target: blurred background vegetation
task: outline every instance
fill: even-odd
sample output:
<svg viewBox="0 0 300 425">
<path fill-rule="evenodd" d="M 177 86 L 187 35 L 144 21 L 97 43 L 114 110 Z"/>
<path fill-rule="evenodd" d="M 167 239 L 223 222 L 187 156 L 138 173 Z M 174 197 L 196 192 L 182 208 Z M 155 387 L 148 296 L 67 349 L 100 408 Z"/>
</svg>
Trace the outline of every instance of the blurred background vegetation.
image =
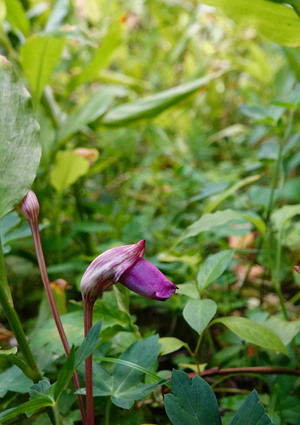
<svg viewBox="0 0 300 425">
<path fill-rule="evenodd" d="M 227 209 L 246 212 L 253 211 L 270 227 L 271 213 L 284 205 L 300 203 L 299 146 L 300 56 L 294 42 L 282 46 L 266 38 L 253 27 L 232 20 L 220 10 L 192 0 L 78 0 L 72 1 L 0 0 L 0 53 L 11 60 L 32 96 L 36 116 L 41 128 L 42 159 L 33 187 L 41 206 L 41 237 L 49 273 L 61 312 L 71 314 L 69 321 L 71 339 L 83 335 L 72 314 L 81 311 L 79 285 L 82 274 L 93 259 L 106 249 L 146 239 L 146 257 L 164 272 L 180 289 L 178 294 L 162 305 L 131 294 L 131 312 L 136 316 L 129 325 L 111 313 L 116 307 L 111 291 L 99 304 L 99 317 L 107 316 L 109 325 L 119 325 L 107 337 L 113 337 L 108 353 L 117 355 L 139 338 L 159 333 L 160 337 L 177 337 L 194 346 L 198 337 L 183 319 L 182 312 L 187 300 L 200 267 L 208 256 L 223 250 L 235 249 L 235 255 L 225 273 L 204 290 L 203 296 L 213 299 L 218 305 L 218 316 L 239 315 L 263 324 L 271 315 L 281 318 L 281 307 L 271 282 L 269 266 L 259 231 L 246 218 L 232 219 L 186 238 L 186 229 L 204 214 Z M 45 346 L 45 322 L 49 318 L 28 225 L 16 212 L 11 212 L 0 221 L 10 283 L 16 308 L 37 349 Z M 297 361 L 253 346 L 221 327 L 214 327 L 206 333 L 198 361 L 213 366 L 233 367 L 263 365 L 296 366 Z M 237 410 L 245 392 L 254 387 L 261 391 L 264 403 L 271 410 L 276 424 L 298 424 L 300 415 L 298 393 L 299 381 L 293 377 L 272 377 L 264 382 L 254 378 L 245 378 L 227 386 L 239 395 L 229 398 L 225 389 L 222 393 L 222 410 Z M 294 218 L 284 230 L 281 241 L 284 249 L 280 265 L 280 278 L 290 318 L 296 322 L 287 345 L 299 330 L 299 279 L 293 269 L 300 257 L 300 224 Z M 121 424 L 139 424 L 147 419 L 159 424 L 167 423 L 161 412 L 161 397 L 157 393 L 150 406 L 134 410 Z M 160 369 L 170 370 L 174 367 L 195 370 L 193 360 L 185 349 L 161 358 Z M 292 394 L 290 404 L 275 411 L 276 400 L 288 393 Z M 274 256 L 276 230 L 270 228 L 270 252 Z M 274 321 L 267 326 L 281 337 L 278 322 Z M 10 335 L 4 327 L 0 334 L 6 345 Z M 52 356 L 46 368 L 56 374 Z M 9 392 L 3 399 L 7 406 L 13 394 Z M 189 82 L 205 78 L 191 88 Z"/>
</svg>

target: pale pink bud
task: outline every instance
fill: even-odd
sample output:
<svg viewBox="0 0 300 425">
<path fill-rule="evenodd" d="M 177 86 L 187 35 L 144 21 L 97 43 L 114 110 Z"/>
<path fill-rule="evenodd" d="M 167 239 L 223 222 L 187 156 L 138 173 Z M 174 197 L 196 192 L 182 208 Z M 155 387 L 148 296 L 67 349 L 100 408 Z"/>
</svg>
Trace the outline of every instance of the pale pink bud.
<svg viewBox="0 0 300 425">
<path fill-rule="evenodd" d="M 111 249 L 98 256 L 89 266 L 83 276 L 81 283 L 81 288 L 83 299 L 88 302 L 93 303 L 103 291 L 113 284 L 119 282 L 135 292 L 147 298 L 164 301 L 174 293 L 177 287 L 171 282 L 152 264 L 143 258 L 145 247 L 145 241 L 143 240 L 134 245 L 123 246 Z"/>
<path fill-rule="evenodd" d="M 23 214 L 27 220 L 30 224 L 31 225 L 35 224 L 38 225 L 39 219 L 39 204 L 37 198 L 35 194 L 31 189 L 23 199 L 20 205 L 20 209 Z"/>
</svg>

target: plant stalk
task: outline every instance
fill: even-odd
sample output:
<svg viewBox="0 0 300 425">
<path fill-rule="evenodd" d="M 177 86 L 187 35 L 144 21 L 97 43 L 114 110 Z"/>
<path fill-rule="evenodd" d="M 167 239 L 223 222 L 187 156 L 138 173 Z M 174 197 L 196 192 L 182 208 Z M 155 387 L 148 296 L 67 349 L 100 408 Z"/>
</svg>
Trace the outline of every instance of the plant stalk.
<svg viewBox="0 0 300 425">
<path fill-rule="evenodd" d="M 25 335 L 19 318 L 12 304 L 11 295 L 9 297 L 7 294 L 7 289 L 9 285 L 5 286 L 5 281 L 7 284 L 7 278 L 5 266 L 4 258 L 2 250 L 1 239 L 0 242 L 0 268 L 1 272 L 0 293 L 0 302 L 16 339 L 26 362 L 32 371 L 31 378 L 33 382 L 37 382 L 43 379 L 42 375 L 37 365 L 34 357 Z"/>
<path fill-rule="evenodd" d="M 41 242 L 40 235 L 38 227 L 38 223 L 34 223 L 33 221 L 28 221 L 31 229 L 35 250 L 44 286 L 51 309 L 57 329 L 63 345 L 66 355 L 68 356 L 70 352 L 70 348 L 61 320 L 57 307 L 50 283 L 43 252 Z M 82 418 L 84 425 L 87 425 L 86 420 L 86 414 L 83 399 L 81 395 L 77 394 L 78 401 L 81 413 Z M 80 389 L 80 383 L 78 373 L 76 370 L 73 375 L 74 384 L 77 391 Z"/>
<path fill-rule="evenodd" d="M 86 391 L 87 417 L 87 425 L 94 425 L 94 414 L 93 391 L 93 382 L 92 359 L 92 354 L 85 361 L 85 369 Z M 93 313 L 93 309 L 94 303 L 89 303 L 91 302 L 84 301 L 83 305 L 84 307 L 84 326 L 85 338 L 92 326 Z"/>
</svg>

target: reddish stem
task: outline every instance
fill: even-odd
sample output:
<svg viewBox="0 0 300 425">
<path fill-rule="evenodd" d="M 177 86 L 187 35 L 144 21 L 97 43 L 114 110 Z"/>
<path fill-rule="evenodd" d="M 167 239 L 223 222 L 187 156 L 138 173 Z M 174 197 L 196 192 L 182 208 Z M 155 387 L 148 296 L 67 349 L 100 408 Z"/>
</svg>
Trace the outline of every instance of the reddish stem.
<svg viewBox="0 0 300 425">
<path fill-rule="evenodd" d="M 40 270 L 44 286 L 54 319 L 60 337 L 66 354 L 68 356 L 70 352 L 70 347 L 62 324 L 55 300 L 50 283 L 43 253 L 39 231 L 38 224 L 29 221 L 29 223 L 31 230 L 35 249 Z M 83 423 L 85 425 L 89 425 L 86 418 L 86 414 L 82 395 L 77 395 Z M 76 370 L 73 375 L 74 384 L 77 391 L 80 389 L 80 383 L 78 373 Z"/>
<path fill-rule="evenodd" d="M 87 425 L 94 425 L 94 413 L 93 390 L 93 383 L 92 360 L 92 354 L 85 361 L 85 369 L 86 391 L 87 417 Z M 92 326 L 92 322 L 93 310 L 94 303 L 89 303 L 91 302 L 84 301 L 83 306 L 84 304 L 84 326 L 85 338 Z"/>
<path fill-rule="evenodd" d="M 285 375 L 291 375 L 300 376 L 300 370 L 290 369 L 279 367 L 247 367 L 227 368 L 221 369 L 217 367 L 213 367 L 213 368 L 205 370 L 201 373 L 201 377 L 209 377 L 221 375 L 244 374 L 264 374 Z M 163 386 L 163 393 L 165 394 L 171 391 L 169 387 Z M 191 378 L 198 374 L 193 372 L 187 375 Z M 169 379 L 170 377 L 166 377 Z"/>
</svg>

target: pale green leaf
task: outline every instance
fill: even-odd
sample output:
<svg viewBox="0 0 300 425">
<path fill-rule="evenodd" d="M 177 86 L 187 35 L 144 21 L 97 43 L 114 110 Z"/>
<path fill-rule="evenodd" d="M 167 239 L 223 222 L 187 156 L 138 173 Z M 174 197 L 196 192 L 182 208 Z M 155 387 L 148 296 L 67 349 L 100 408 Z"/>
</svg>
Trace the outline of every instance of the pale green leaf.
<svg viewBox="0 0 300 425">
<path fill-rule="evenodd" d="M 8 22 L 12 25 L 12 27 L 20 31 L 26 37 L 28 33 L 30 28 L 30 23 L 28 19 L 20 1 L 16 0 L 5 0 L 7 12 L 6 10 L 6 18 Z"/>
<path fill-rule="evenodd" d="M 234 252 L 233 250 L 226 250 L 210 256 L 206 259 L 197 276 L 197 281 L 199 289 L 202 290 L 206 287 L 212 282 L 216 280 L 225 270 L 229 264 L 233 256 Z"/>
<path fill-rule="evenodd" d="M 207 299 L 203 300 L 192 300 L 188 301 L 188 302 L 184 308 L 183 312 L 183 316 L 187 323 L 200 335 L 205 329 L 215 314 L 217 310 L 217 304 L 212 300 Z"/>
<path fill-rule="evenodd" d="M 255 27 L 259 33 L 280 44 L 288 46 L 300 46 L 300 30 L 299 19 L 294 10 L 284 5 L 273 3 L 267 0 L 253 0 L 250 2 L 247 0 L 205 0 L 205 4 L 217 7 L 221 9 L 231 18 L 240 24 L 241 22 L 245 25 Z"/>
<path fill-rule="evenodd" d="M 50 175 L 50 181 L 52 185 L 58 192 L 62 194 L 64 190 L 76 182 L 78 178 L 84 175 L 88 172 L 89 168 L 89 161 L 81 156 L 71 151 L 59 151 L 56 156 L 56 162 L 55 167 L 51 170 Z"/>
<path fill-rule="evenodd" d="M 205 210 L 206 213 L 210 213 L 222 202 L 230 196 L 234 195 L 236 192 L 238 190 L 246 185 L 250 184 L 259 179 L 263 176 L 260 175 L 255 175 L 257 176 L 250 176 L 246 178 L 239 181 L 216 197 L 214 201 L 209 204 Z"/>
<path fill-rule="evenodd" d="M 59 144 L 83 128 L 88 124 L 103 116 L 108 109 L 112 104 L 113 100 L 117 97 L 121 97 L 125 95 L 127 91 L 123 86 L 114 86 L 110 85 L 108 86 L 104 86 L 99 89 L 90 96 L 87 101 L 68 117 L 66 121 L 62 125 L 58 131 L 57 140 Z"/>
<path fill-rule="evenodd" d="M 103 118 L 102 123 L 106 126 L 122 126 L 139 120 L 152 118 L 168 108 L 185 99 L 195 93 L 196 91 L 205 86 L 211 81 L 220 77 L 225 71 L 219 71 L 202 78 L 186 83 L 158 93 L 148 97 L 112 108 Z"/>
<path fill-rule="evenodd" d="M 79 76 L 75 77 L 73 82 L 70 84 L 79 84 L 83 82 L 89 81 L 97 77 L 98 73 L 103 69 L 109 65 L 113 54 L 117 48 L 121 45 L 123 37 L 124 26 L 119 18 L 110 25 L 110 26 L 106 35 L 103 39 L 94 57 L 86 69 L 83 70 Z"/>
<path fill-rule="evenodd" d="M 193 283 L 187 283 L 183 284 L 179 284 L 177 285 L 178 289 L 177 288 L 176 294 L 189 296 L 190 298 L 199 299 L 200 296 L 195 284 Z"/>
<path fill-rule="evenodd" d="M 163 337 L 165 338 L 160 338 L 158 342 L 161 345 L 160 350 L 160 355 L 165 355 L 173 352 L 176 351 L 184 346 L 185 343 L 177 338 L 173 337 Z"/>
<path fill-rule="evenodd" d="M 11 63 L 4 57 L 0 55 L 0 166 L 1 171 L 0 178 L 0 219 L 18 204 L 26 194 L 30 188 L 35 177 L 39 163 L 41 154 L 41 148 L 39 142 L 39 126 L 34 116 L 29 94 L 19 79 Z"/>
<path fill-rule="evenodd" d="M 192 236 L 195 236 L 202 232 L 210 230 L 214 228 L 225 224 L 233 220 L 241 220 L 241 215 L 233 210 L 228 209 L 223 211 L 217 211 L 214 213 L 209 214 L 205 214 L 198 220 L 188 227 L 182 236 L 180 240 L 182 240 Z"/>
<path fill-rule="evenodd" d="M 27 39 L 20 53 L 23 70 L 31 87 L 33 95 L 35 101 L 38 102 L 42 94 L 44 87 L 48 84 L 62 53 L 62 51 L 67 40 L 63 38 L 57 38 L 45 35 L 33 35 Z"/>
<path fill-rule="evenodd" d="M 296 204 L 298 205 L 287 205 L 275 211 L 272 215 L 272 219 L 274 222 L 276 229 L 280 231 L 281 230 L 283 229 L 287 222 L 289 220 L 295 216 L 300 214 L 300 204 Z"/>
<path fill-rule="evenodd" d="M 282 341 L 284 345 L 288 345 L 297 334 L 299 333 L 300 329 L 300 320 L 293 321 L 291 322 L 279 317 L 275 316 L 271 316 L 267 321 L 265 321 L 263 325 L 267 328 L 275 333 Z"/>
<path fill-rule="evenodd" d="M 219 318 L 214 320 L 213 323 L 221 323 L 228 327 L 231 331 L 235 333 L 241 338 L 249 342 L 257 345 L 263 348 L 281 352 L 282 353 L 288 355 L 288 353 L 284 345 L 280 339 L 275 333 L 268 329 L 264 326 L 250 320 L 246 318 L 240 317 L 235 317 L 231 317 Z"/>
<path fill-rule="evenodd" d="M 5 19 L 6 15 L 6 7 L 5 0 L 0 0 L 0 22 L 1 22 Z"/>
</svg>

